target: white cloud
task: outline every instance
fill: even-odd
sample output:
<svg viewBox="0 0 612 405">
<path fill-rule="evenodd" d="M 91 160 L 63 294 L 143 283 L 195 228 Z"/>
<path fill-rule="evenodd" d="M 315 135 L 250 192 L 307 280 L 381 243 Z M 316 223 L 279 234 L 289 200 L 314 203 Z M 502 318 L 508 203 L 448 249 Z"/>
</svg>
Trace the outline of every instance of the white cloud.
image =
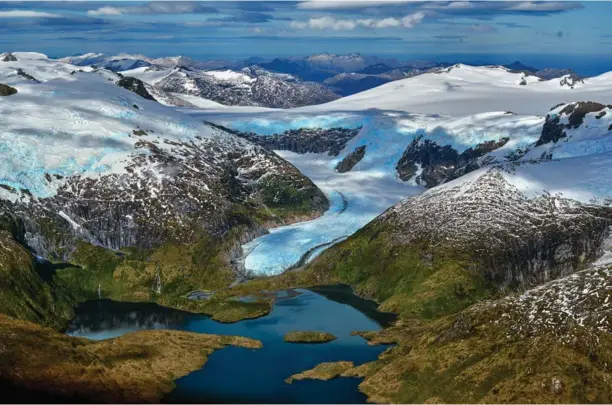
<svg viewBox="0 0 612 405">
<path fill-rule="evenodd" d="M 45 12 L 41 12 L 29 10 L 10 10 L 8 11 L 0 11 L 0 18 L 53 18 L 60 17 L 60 15 Z"/>
<path fill-rule="evenodd" d="M 309 1 L 304 1 L 298 4 L 298 8 L 303 9 L 351 9 L 366 8 L 376 6 L 392 5 L 413 2 L 417 0 L 365 0 L 359 1 L 347 0 L 335 0 L 331 1 L 327 0 L 307 0 Z"/>
<path fill-rule="evenodd" d="M 421 23 L 426 14 L 422 12 L 418 12 L 413 14 L 403 17 L 401 21 L 402 21 L 402 25 L 407 28 L 413 28 L 414 25 Z"/>
<path fill-rule="evenodd" d="M 357 20 L 338 19 L 328 16 L 308 19 L 308 21 L 292 21 L 289 26 L 294 29 L 304 29 L 308 28 L 318 30 L 324 30 L 328 29 L 337 30 L 353 30 L 358 27 L 374 29 L 394 28 L 402 26 L 406 28 L 412 28 L 421 22 L 426 14 L 422 12 L 407 15 L 400 19 L 391 17 L 380 19 L 355 19 Z"/>
<path fill-rule="evenodd" d="M 400 20 L 393 18 L 386 18 L 382 19 L 361 19 L 356 21 L 361 26 L 368 28 L 387 28 L 396 27 L 401 24 Z"/>
<path fill-rule="evenodd" d="M 538 2 L 525 1 L 514 5 L 508 8 L 508 10 L 521 11 L 560 11 L 567 10 L 573 8 L 580 8 L 579 4 L 568 3 L 564 4 L 560 1 L 544 2 Z"/>
<path fill-rule="evenodd" d="M 299 21 L 294 21 L 296 20 L 290 22 L 290 28 L 297 29 L 299 30 L 308 28 L 308 24 L 307 22 Z"/>
<path fill-rule="evenodd" d="M 308 20 L 308 25 L 311 29 L 326 30 L 324 29 L 343 30 L 353 30 L 357 25 L 354 20 L 338 20 L 328 16 L 317 18 L 312 18 Z"/>
<path fill-rule="evenodd" d="M 108 16 L 112 16 L 121 15 L 122 13 L 120 9 L 114 7 L 106 6 L 100 8 L 96 10 L 91 10 L 87 11 L 87 14 L 91 16 L 102 16 L 100 15 Z"/>
</svg>

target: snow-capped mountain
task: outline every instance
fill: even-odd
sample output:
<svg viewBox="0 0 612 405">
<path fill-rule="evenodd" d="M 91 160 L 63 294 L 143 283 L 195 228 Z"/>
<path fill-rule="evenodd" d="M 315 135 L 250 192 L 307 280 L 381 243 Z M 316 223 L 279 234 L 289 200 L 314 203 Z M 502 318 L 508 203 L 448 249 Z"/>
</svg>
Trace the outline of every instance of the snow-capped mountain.
<svg viewBox="0 0 612 405">
<path fill-rule="evenodd" d="M 339 55 L 328 53 L 321 53 L 302 58 L 277 58 L 270 61 L 257 63 L 264 68 L 275 72 L 291 74 L 296 76 L 303 80 L 321 82 L 338 74 L 343 73 L 358 73 L 362 70 L 374 65 L 382 65 L 394 68 L 401 66 L 401 63 L 394 59 L 369 56 L 359 54 Z"/>
<path fill-rule="evenodd" d="M 612 73 L 606 73 L 599 76 L 581 79 L 570 76 L 546 80 L 521 72 L 515 72 L 499 66 L 481 67 L 459 64 L 437 71 L 388 83 L 372 89 L 340 99 L 325 105 L 308 107 L 310 111 L 334 111 L 359 110 L 369 105 L 384 110 L 406 111 L 436 114 L 466 115 L 489 111 L 509 111 L 521 114 L 544 114 L 552 105 L 579 100 L 590 100 L 605 103 L 612 102 Z"/>
<path fill-rule="evenodd" d="M 132 246 L 148 249 L 176 240 L 182 243 L 199 238 L 202 233 L 219 236 L 233 226 L 232 213 L 237 208 L 249 210 L 261 203 L 269 207 L 286 205 L 289 201 L 274 199 L 278 187 L 293 189 L 304 198 L 299 215 L 319 215 L 327 206 L 327 202 L 314 185 L 291 165 L 274 154 L 233 135 L 210 126 L 138 94 L 138 83 L 128 80 L 127 91 L 121 84 L 122 77 L 108 70 L 91 68 L 83 69 L 36 54 L 14 53 L 15 61 L 0 62 L 0 83 L 8 83 L 16 92 L 0 98 L 0 145 L 4 158 L 0 164 L 0 215 L 18 225 L 18 236 L 38 255 L 47 259 L 67 260 L 78 242 L 83 241 L 110 249 Z M 247 227 L 256 232 L 265 232 L 253 218 Z M 15 73 L 18 68 L 39 79 L 34 81 Z"/>
<path fill-rule="evenodd" d="M 305 58 L 305 62 L 310 65 L 315 67 L 324 68 L 336 71 L 349 72 L 355 72 L 372 65 L 383 64 L 394 67 L 398 66 L 399 62 L 395 59 L 387 58 L 386 59 L 372 56 L 367 56 L 357 53 L 345 55 L 339 55 L 328 53 L 318 53 Z"/>
<path fill-rule="evenodd" d="M 156 66 L 165 68 L 182 67 L 202 70 L 211 69 L 216 69 L 227 66 L 232 66 L 236 63 L 230 61 L 218 60 L 199 61 L 185 56 L 179 56 L 156 58 L 152 58 L 142 55 L 125 54 L 109 55 L 101 53 L 88 53 L 80 55 L 64 57 L 57 60 L 77 66 L 89 66 L 94 65 L 98 67 L 102 67 L 117 72 L 149 66 Z"/>
<path fill-rule="evenodd" d="M 323 83 L 329 86 L 336 92 L 341 95 L 346 96 L 362 92 L 392 81 L 403 79 L 420 75 L 425 73 L 436 72 L 447 66 L 446 64 L 439 65 L 423 68 L 404 67 L 396 68 L 389 68 L 385 65 L 377 64 L 379 65 L 373 65 L 356 73 L 341 73 L 325 80 Z"/>
<path fill-rule="evenodd" d="M 285 150 L 277 152 L 309 176 L 329 197 L 335 210 L 310 224 L 298 224 L 276 230 L 274 237 L 263 236 L 246 247 L 246 267 L 259 273 L 274 273 L 298 263 L 310 249 L 331 244 L 350 235 L 395 203 L 406 197 L 422 193 L 426 189 L 469 176 L 474 172 L 498 165 L 513 167 L 531 159 L 541 161 L 548 151 L 536 144 L 545 133 L 553 132 L 544 115 L 560 100 L 576 97 L 605 102 L 611 98 L 610 83 L 604 75 L 586 80 L 573 88 L 561 85 L 560 80 L 545 81 L 501 67 L 476 67 L 458 65 L 452 67 L 387 84 L 380 87 L 326 104 L 276 112 L 224 112 L 225 118 L 217 117 L 214 109 L 189 111 L 188 113 L 242 132 L 251 132 L 281 140 Z M 306 128 L 335 128 L 361 128 L 358 134 L 349 140 L 337 156 L 329 156 L 325 153 L 309 154 L 298 134 L 291 135 L 288 131 Z M 291 235 L 291 242 L 278 243 L 282 234 Z M 438 114 L 424 115 L 411 113 L 423 109 Z M 600 135 L 607 133 L 607 128 L 597 127 Z M 497 112 L 482 112 L 490 110 L 497 106 Z M 305 134 L 304 141 L 311 135 Z"/>
<path fill-rule="evenodd" d="M 326 102 L 339 98 L 333 92 L 323 85 L 315 83 L 303 82 L 288 74 L 274 73 L 255 66 L 242 69 L 241 71 L 227 70 L 198 71 L 181 68 L 162 70 L 155 68 L 142 68 L 121 72 L 125 76 L 130 76 L 138 78 L 163 91 L 177 95 L 183 94 L 213 101 L 224 105 L 259 106 L 278 108 L 289 108 Z"/>
</svg>

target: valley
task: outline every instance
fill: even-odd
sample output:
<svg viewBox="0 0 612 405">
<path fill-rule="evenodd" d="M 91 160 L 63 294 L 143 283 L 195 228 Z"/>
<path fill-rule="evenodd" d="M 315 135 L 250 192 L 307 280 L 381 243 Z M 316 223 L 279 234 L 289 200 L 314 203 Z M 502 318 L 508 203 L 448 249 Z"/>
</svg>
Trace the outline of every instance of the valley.
<svg viewBox="0 0 612 405">
<path fill-rule="evenodd" d="M 0 82 L 15 89 L 0 97 L 0 147 L 5 157 L 0 164 L 0 313 L 0 354 L 23 337 L 24 343 L 0 362 L 0 380 L 5 384 L 64 398 L 99 397 L 108 402 L 204 402 L 518 402 L 534 397 L 539 402 L 609 402 L 609 284 L 612 218 L 611 159 L 612 85 L 607 74 L 570 83 L 570 75 L 545 81 L 505 67 L 454 65 L 392 82 L 351 96 L 287 105 L 263 106 L 243 84 L 257 80 L 245 73 L 178 72 L 165 86 L 151 60 L 144 66 L 77 66 L 36 53 L 15 52 L 0 62 Z M 283 335 L 296 331 L 330 332 L 338 339 L 317 345 L 284 343 Z M 238 83 L 245 92 L 218 92 L 209 77 Z M 196 80 L 199 89 L 186 95 L 175 90 L 176 77 Z M 58 349 L 69 359 L 55 364 L 48 357 Z M 168 375 L 141 376 L 168 366 Z M 302 359 L 289 367 L 282 356 Z M 234 394 L 236 378 L 240 379 L 242 394 Z M 263 363 L 270 367 L 252 379 Z"/>
</svg>

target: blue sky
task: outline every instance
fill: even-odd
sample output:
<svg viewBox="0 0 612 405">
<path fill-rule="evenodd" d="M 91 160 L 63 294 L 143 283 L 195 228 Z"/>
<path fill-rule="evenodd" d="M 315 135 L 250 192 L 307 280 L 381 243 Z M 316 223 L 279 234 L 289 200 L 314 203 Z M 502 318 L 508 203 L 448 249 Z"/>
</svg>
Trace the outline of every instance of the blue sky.
<svg viewBox="0 0 612 405">
<path fill-rule="evenodd" d="M 518 59 L 538 67 L 572 67 L 586 74 L 612 69 L 612 2 L 452 1 L 448 2 L 422 2 L 401 0 L 339 1 L 310 0 L 298 2 L 227 1 L 205 2 L 161 1 L 157 2 L 83 1 L 49 2 L 0 2 L 0 51 L 31 50 L 59 56 L 88 52 L 121 53 L 140 53 L 150 56 L 164 56 L 180 54 L 203 59 L 237 59 L 251 57 L 298 56 L 321 52 L 344 53 L 359 52 L 365 54 L 406 59 L 431 59 L 451 61 L 505 63 Z"/>
</svg>

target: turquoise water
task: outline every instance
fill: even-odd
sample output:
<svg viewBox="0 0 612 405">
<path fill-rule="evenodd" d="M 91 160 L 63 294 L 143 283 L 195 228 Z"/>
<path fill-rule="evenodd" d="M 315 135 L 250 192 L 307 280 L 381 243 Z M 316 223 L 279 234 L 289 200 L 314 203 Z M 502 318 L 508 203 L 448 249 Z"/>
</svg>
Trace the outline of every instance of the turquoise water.
<svg viewBox="0 0 612 405">
<path fill-rule="evenodd" d="M 68 329 L 68 334 L 97 339 L 105 339 L 141 329 L 172 329 L 206 333 L 247 336 L 260 340 L 264 344 L 262 349 L 250 349 L 230 347 L 214 352 L 202 368 L 176 381 L 177 388 L 165 398 L 164 402 L 233 403 L 364 403 L 367 398 L 357 390 L 360 379 L 339 378 L 328 381 L 303 380 L 287 384 L 283 381 L 293 374 L 309 369 L 322 362 L 347 360 L 360 364 L 376 359 L 386 346 L 370 347 L 361 337 L 349 335 L 353 330 L 379 330 L 394 318 L 390 315 L 376 312 L 374 303 L 354 297 L 346 287 L 334 286 L 315 290 L 290 290 L 277 293 L 277 300 L 271 313 L 261 318 L 230 324 L 218 323 L 205 316 L 176 311 L 150 304 L 119 303 L 107 300 L 85 303 L 77 309 L 77 315 Z M 328 332 L 337 336 L 337 340 L 324 344 L 292 344 L 283 342 L 283 335 L 294 330 L 314 330 Z"/>
</svg>

